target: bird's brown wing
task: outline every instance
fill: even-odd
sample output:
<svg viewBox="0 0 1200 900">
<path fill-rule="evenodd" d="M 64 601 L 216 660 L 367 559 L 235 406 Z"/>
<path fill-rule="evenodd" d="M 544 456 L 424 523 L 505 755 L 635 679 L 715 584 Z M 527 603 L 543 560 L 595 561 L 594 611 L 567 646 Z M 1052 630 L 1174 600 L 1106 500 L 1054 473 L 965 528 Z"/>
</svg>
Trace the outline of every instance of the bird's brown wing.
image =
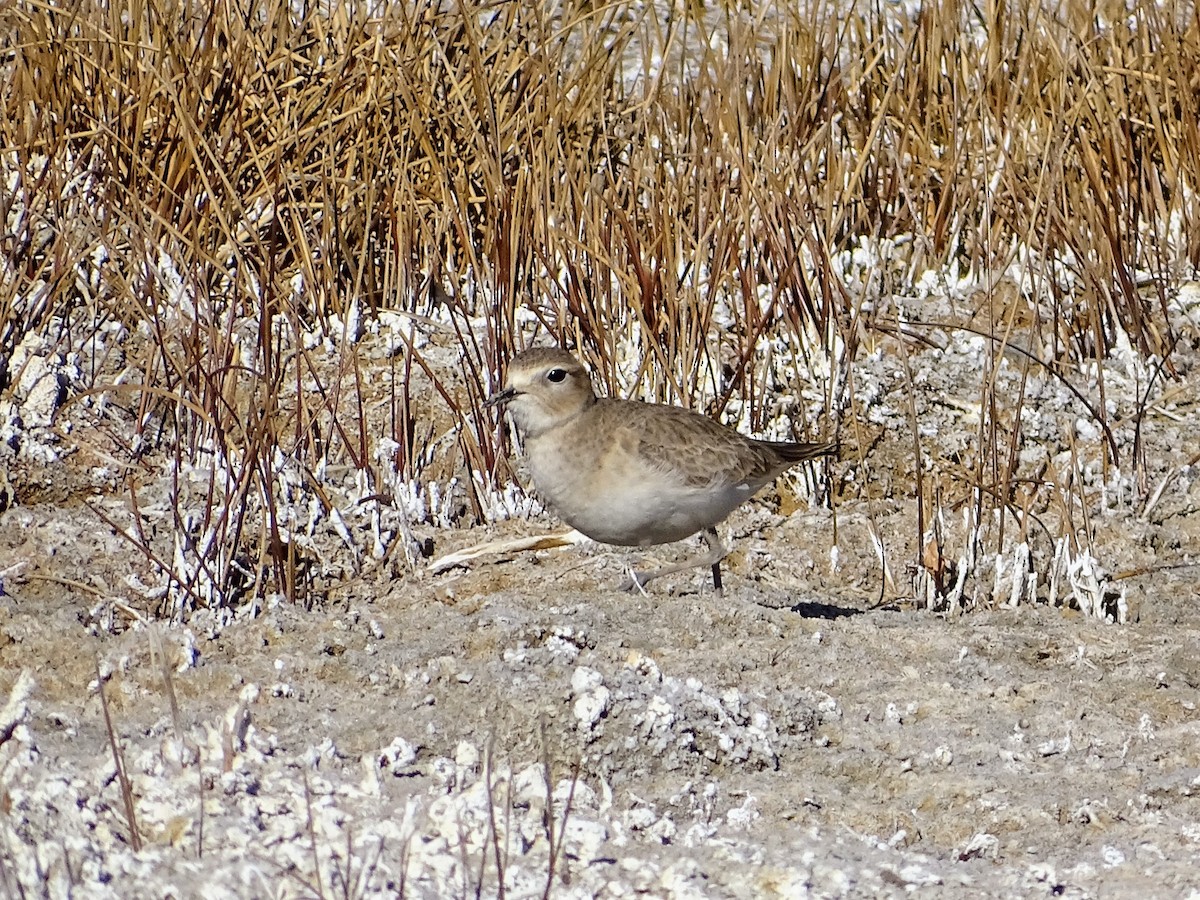
<svg viewBox="0 0 1200 900">
<path fill-rule="evenodd" d="M 682 408 L 638 403 L 623 405 L 623 427 L 636 435 L 638 455 L 652 465 L 688 485 L 701 488 L 719 484 L 734 484 L 768 479 L 790 463 L 773 445 L 752 440 L 703 415 Z"/>
</svg>

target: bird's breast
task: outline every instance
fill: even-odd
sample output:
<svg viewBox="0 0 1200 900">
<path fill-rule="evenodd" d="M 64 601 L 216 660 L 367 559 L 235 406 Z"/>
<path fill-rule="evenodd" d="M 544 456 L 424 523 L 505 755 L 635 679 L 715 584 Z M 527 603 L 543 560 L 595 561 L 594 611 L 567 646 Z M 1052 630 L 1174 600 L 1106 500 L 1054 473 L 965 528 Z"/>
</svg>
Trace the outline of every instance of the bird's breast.
<svg viewBox="0 0 1200 900">
<path fill-rule="evenodd" d="M 747 484 L 699 486 L 687 483 L 675 473 L 651 466 L 619 444 L 589 447 L 581 440 L 570 451 L 563 449 L 561 441 L 535 440 L 527 443 L 526 450 L 531 474 L 538 492 L 568 524 L 598 542 L 629 546 L 645 546 L 681 540 L 721 521 L 753 493 Z"/>
</svg>

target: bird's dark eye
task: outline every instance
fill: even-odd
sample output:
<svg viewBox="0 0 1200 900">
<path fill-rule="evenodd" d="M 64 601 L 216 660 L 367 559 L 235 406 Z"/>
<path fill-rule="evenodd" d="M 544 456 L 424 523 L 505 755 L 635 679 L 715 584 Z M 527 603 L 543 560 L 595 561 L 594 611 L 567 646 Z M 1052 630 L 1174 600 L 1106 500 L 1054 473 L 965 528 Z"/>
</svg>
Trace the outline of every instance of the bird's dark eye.
<svg viewBox="0 0 1200 900">
<path fill-rule="evenodd" d="M 554 368 L 549 371 L 546 376 L 549 381 L 553 383 L 560 383 L 565 380 L 567 374 L 566 370 L 559 368 Z"/>
</svg>

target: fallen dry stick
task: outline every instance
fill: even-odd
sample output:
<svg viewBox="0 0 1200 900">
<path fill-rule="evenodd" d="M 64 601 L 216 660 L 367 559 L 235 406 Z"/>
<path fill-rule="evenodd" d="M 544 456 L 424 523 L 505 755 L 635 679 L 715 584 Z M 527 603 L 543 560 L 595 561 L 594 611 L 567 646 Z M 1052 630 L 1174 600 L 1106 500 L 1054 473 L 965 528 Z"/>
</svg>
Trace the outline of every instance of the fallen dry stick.
<svg viewBox="0 0 1200 900">
<path fill-rule="evenodd" d="M 577 545 L 590 541 L 587 537 L 578 531 L 573 529 L 563 533 L 489 542 L 453 552 L 433 561 L 428 570 L 434 575 L 488 554 L 499 554 Z"/>
</svg>

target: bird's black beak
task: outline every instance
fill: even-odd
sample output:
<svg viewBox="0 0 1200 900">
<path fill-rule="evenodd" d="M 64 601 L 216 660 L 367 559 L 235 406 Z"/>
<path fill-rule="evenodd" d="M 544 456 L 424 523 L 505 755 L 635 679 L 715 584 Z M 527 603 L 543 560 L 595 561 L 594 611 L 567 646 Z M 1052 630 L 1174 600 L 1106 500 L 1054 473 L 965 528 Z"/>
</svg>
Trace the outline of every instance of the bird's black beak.
<svg viewBox="0 0 1200 900">
<path fill-rule="evenodd" d="M 500 407 L 512 400 L 517 396 L 518 392 L 513 388 L 507 388 L 494 394 L 483 403 L 483 408 L 487 408 Z"/>
</svg>

